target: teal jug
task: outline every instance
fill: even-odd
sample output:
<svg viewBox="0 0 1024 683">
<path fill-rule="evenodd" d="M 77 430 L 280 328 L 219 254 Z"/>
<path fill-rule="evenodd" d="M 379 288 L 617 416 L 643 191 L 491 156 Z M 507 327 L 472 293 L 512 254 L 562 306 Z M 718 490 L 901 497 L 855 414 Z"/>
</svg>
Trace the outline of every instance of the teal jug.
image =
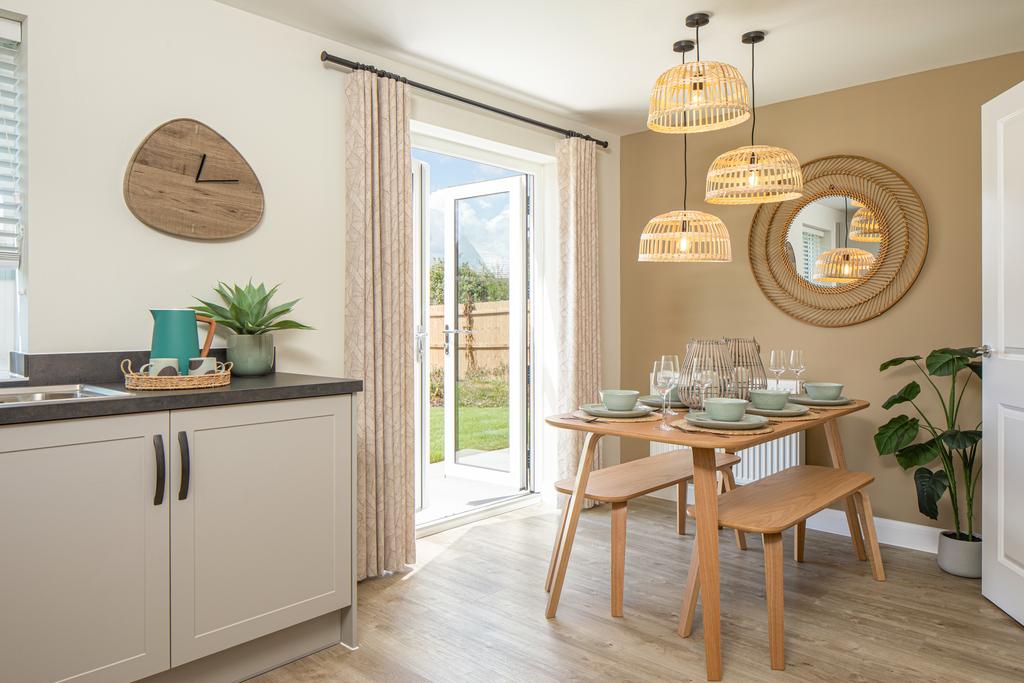
<svg viewBox="0 0 1024 683">
<path fill-rule="evenodd" d="M 214 337 L 216 322 L 211 318 L 197 314 L 193 309 L 151 309 L 154 325 L 150 356 L 152 358 L 178 358 L 178 370 L 180 374 L 188 374 L 189 359 L 207 356 Z M 198 341 L 198 322 L 208 323 L 209 327 L 201 352 Z"/>
</svg>

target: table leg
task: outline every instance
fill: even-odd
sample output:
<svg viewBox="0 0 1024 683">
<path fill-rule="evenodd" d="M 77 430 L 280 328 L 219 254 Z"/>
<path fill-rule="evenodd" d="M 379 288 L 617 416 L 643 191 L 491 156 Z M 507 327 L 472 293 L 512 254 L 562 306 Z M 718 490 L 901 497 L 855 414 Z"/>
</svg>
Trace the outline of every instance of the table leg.
<svg viewBox="0 0 1024 683">
<path fill-rule="evenodd" d="M 616 617 L 623 617 L 623 603 L 627 516 L 627 502 L 613 502 L 612 507 L 611 518 L 611 616 Z"/>
<path fill-rule="evenodd" d="M 722 470 L 722 474 L 725 492 L 735 490 L 737 486 L 732 468 L 731 466 Z M 745 533 L 738 529 L 734 529 L 737 548 L 743 551 L 747 549 Z"/>
<path fill-rule="evenodd" d="M 558 556 L 554 578 L 551 588 L 545 616 L 550 619 L 556 615 L 557 609 L 579 517 L 585 498 L 584 494 L 597 448 L 601 435 L 587 432 L 577 472 L 573 491 L 567 504 L 567 517 L 558 551 Z"/>
<path fill-rule="evenodd" d="M 700 564 L 699 579 L 701 597 L 707 680 L 720 681 L 722 676 L 721 659 L 720 607 L 718 527 L 718 506 L 715 450 L 707 448 L 693 448 L 694 478 L 694 502 L 696 514 L 696 543 Z"/>
<path fill-rule="evenodd" d="M 846 516 L 851 537 L 857 557 L 861 560 L 867 560 L 856 504 L 853 495 L 845 500 Z M 833 465 L 837 469 L 847 470 L 844 451 L 836 420 L 832 418 L 824 423 L 825 434 Z"/>
<path fill-rule="evenodd" d="M 556 533 L 545 584 L 545 591 L 550 592 L 554 576 L 564 531 L 569 511 L 569 499 L 566 499 L 561 517 L 561 521 Z"/>
</svg>

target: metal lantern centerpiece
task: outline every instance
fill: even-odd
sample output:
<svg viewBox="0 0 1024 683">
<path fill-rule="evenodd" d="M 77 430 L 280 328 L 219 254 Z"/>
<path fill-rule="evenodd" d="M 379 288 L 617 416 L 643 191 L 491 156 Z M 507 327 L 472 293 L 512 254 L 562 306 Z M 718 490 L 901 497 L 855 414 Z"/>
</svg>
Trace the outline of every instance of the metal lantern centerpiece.
<svg viewBox="0 0 1024 683">
<path fill-rule="evenodd" d="M 733 396 L 734 368 L 729 344 L 723 339 L 691 339 L 687 345 L 685 357 L 680 376 L 679 394 L 681 399 L 692 409 L 702 409 L 704 398 Z"/>
<path fill-rule="evenodd" d="M 726 338 L 726 342 L 730 350 L 734 371 L 733 395 L 738 398 L 749 399 L 751 389 L 767 389 L 768 383 L 767 374 L 760 356 L 760 347 L 755 338 Z"/>
</svg>

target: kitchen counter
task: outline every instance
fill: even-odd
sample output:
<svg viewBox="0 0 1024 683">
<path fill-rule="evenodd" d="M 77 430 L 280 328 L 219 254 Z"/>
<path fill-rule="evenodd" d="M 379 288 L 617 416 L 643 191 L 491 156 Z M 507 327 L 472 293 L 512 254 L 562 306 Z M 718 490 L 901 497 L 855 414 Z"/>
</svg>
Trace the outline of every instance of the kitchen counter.
<svg viewBox="0 0 1024 683">
<path fill-rule="evenodd" d="M 233 377 L 230 386 L 205 389 L 162 391 L 128 391 L 128 395 L 64 401 L 43 402 L 28 404 L 0 405 L 0 425 L 59 420 L 216 406 L 355 393 L 362 390 L 362 380 L 303 375 L 279 372 L 260 377 Z M 81 380 L 101 387 L 126 391 L 122 383 L 97 383 Z"/>
</svg>

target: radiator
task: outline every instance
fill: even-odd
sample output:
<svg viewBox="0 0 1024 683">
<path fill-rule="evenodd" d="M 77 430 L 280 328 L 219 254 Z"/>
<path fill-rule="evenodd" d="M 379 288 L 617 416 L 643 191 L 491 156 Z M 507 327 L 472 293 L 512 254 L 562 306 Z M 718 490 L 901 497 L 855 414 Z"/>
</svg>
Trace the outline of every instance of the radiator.
<svg viewBox="0 0 1024 683">
<path fill-rule="evenodd" d="M 738 484 L 742 485 L 778 472 L 790 467 L 805 464 L 805 432 L 797 432 L 754 447 L 736 452 L 741 460 L 734 468 L 734 475 Z M 650 450 L 651 455 L 677 450 L 678 446 L 656 443 L 651 443 Z M 795 382 L 783 380 L 781 384 L 784 388 L 795 389 Z"/>
</svg>

